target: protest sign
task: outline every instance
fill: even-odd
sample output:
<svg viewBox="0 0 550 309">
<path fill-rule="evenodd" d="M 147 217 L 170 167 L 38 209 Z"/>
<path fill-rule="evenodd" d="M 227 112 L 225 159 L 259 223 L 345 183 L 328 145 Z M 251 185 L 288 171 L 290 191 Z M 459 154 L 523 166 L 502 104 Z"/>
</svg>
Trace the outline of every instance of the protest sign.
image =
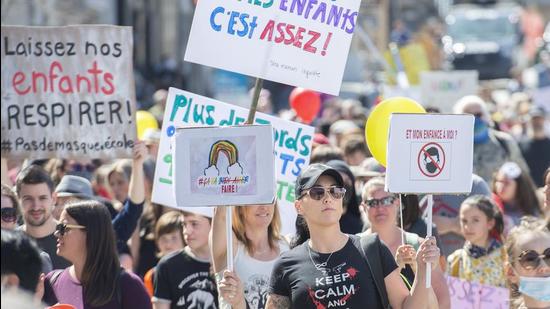
<svg viewBox="0 0 550 309">
<path fill-rule="evenodd" d="M 134 119 L 135 99 L 132 58 L 133 49 L 132 28 L 100 25 L 81 25 L 62 27 L 33 27 L 1 26 L 1 53 L 2 73 L 1 92 L 2 126 L 1 130 L 2 146 L 2 155 L 14 157 L 37 158 L 59 157 L 66 158 L 113 158 L 130 157 L 136 134 Z"/>
<path fill-rule="evenodd" d="M 482 284 L 475 282 L 471 282 L 454 277 L 448 275 L 447 280 L 447 284 L 449 288 L 451 303 L 451 309 L 481 309 L 485 308 L 500 309 L 509 309 L 509 290 L 506 288 L 496 287 Z"/>
<path fill-rule="evenodd" d="M 246 120 L 248 110 L 234 105 L 222 102 L 174 88 L 170 88 L 164 116 L 154 181 L 152 197 L 153 202 L 175 208 L 185 209 L 182 205 L 178 205 L 174 197 L 173 188 L 173 159 L 170 140 L 175 133 L 177 127 L 202 126 L 225 126 L 242 125 Z M 302 168 L 308 165 L 314 128 L 309 126 L 285 120 L 261 113 L 256 113 L 255 124 L 269 124 L 273 125 L 274 143 L 276 192 L 283 223 L 283 233 L 289 233 L 294 231 L 294 220 L 296 215 L 294 207 L 294 183 Z M 195 208 L 187 210 L 211 216 L 212 212 L 211 208 Z"/>
<path fill-rule="evenodd" d="M 338 96 L 353 33 L 357 23 L 360 1 L 352 0 L 330 1 L 326 0 L 312 1 L 292 0 L 274 1 L 270 0 L 236 1 L 200 0 L 197 5 L 184 60 L 226 70 L 331 94 Z"/>
<path fill-rule="evenodd" d="M 474 117 L 470 115 L 413 114 L 392 114 L 390 121 L 390 126 L 387 155 L 386 188 L 389 192 L 404 193 L 465 193 L 470 192 L 472 179 L 473 138 Z"/>
<path fill-rule="evenodd" d="M 267 204 L 274 202 L 275 190 L 274 159 L 273 152 L 273 131 L 271 125 L 248 125 L 232 127 L 206 127 L 177 129 L 173 143 L 173 147 L 174 169 L 175 179 L 174 184 L 176 201 L 178 205 L 187 206 L 207 206 Z"/>
<path fill-rule="evenodd" d="M 474 70 L 472 71 L 426 71 L 420 73 L 420 86 L 422 99 L 421 100 L 424 106 L 436 107 L 445 113 L 451 113 L 454 105 L 459 99 L 467 95 L 477 94 L 478 90 L 478 72 Z"/>
</svg>

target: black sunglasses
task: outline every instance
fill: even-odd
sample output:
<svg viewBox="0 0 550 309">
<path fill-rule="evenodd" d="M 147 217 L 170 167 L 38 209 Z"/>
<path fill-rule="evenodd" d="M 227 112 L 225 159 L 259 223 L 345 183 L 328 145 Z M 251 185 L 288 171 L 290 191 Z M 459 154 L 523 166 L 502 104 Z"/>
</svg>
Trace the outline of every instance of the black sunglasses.
<svg viewBox="0 0 550 309">
<path fill-rule="evenodd" d="M 346 189 L 342 187 L 334 186 L 326 188 L 324 187 L 317 186 L 309 189 L 301 195 L 298 199 L 304 198 L 303 197 L 307 194 L 314 200 L 321 200 L 325 195 L 327 190 L 332 197 L 332 198 L 337 199 L 342 199 L 346 193 Z"/>
<path fill-rule="evenodd" d="M 71 229 L 84 229 L 87 227 L 80 225 L 76 225 L 61 223 L 60 223 L 56 225 L 56 229 L 55 230 L 60 236 L 64 236 L 67 231 Z"/>
<path fill-rule="evenodd" d="M 12 207 L 8 207 L 4 208 L 1 208 L 1 220 L 5 222 L 15 222 L 17 219 L 16 209 Z"/>
<path fill-rule="evenodd" d="M 521 253 L 518 258 L 520 265 L 526 269 L 530 270 L 538 268 L 543 260 L 546 264 L 546 265 L 550 266 L 550 247 L 544 250 L 543 254 L 539 254 L 536 250 L 526 250 Z"/>
<path fill-rule="evenodd" d="M 96 166 L 92 164 L 87 164 L 75 163 L 70 167 L 72 167 L 72 171 L 77 172 L 81 172 L 85 171 L 89 172 L 93 172 L 96 170 Z"/>
<path fill-rule="evenodd" d="M 397 198 L 396 196 L 391 195 L 380 199 L 369 199 L 364 202 L 369 208 L 376 208 L 382 206 L 389 206 L 393 204 Z"/>
</svg>

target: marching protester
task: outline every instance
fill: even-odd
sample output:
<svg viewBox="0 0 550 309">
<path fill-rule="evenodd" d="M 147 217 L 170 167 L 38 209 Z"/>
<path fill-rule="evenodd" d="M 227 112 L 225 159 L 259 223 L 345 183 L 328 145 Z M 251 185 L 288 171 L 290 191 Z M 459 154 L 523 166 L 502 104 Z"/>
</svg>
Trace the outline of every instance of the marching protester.
<svg viewBox="0 0 550 309">
<path fill-rule="evenodd" d="M 18 219 L 20 218 L 21 214 L 20 206 L 15 193 L 7 184 L 1 183 L 1 229 L 7 229 L 12 230 L 16 228 Z"/>
<path fill-rule="evenodd" d="M 234 271 L 224 271 L 227 267 L 226 215 L 226 207 L 217 207 L 214 213 L 213 223 L 210 238 L 214 269 L 218 278 L 220 294 L 220 308 L 229 305 L 236 309 L 241 302 L 246 308 L 265 309 L 270 278 L 273 266 L 280 254 L 288 250 L 288 244 L 280 234 L 281 226 L 281 220 L 276 201 L 273 205 L 261 205 L 234 207 L 233 212 L 232 227 L 233 251 Z M 238 281 L 242 281 L 242 293 L 234 289 Z"/>
<path fill-rule="evenodd" d="M 39 247 L 47 253 L 50 257 L 53 265 L 53 269 L 61 269 L 70 266 L 70 262 L 56 253 L 56 238 L 54 235 L 57 223 L 52 214 L 55 203 L 54 185 L 49 175 L 39 166 L 33 165 L 29 165 L 18 174 L 16 181 L 16 191 L 19 199 L 23 214 L 24 224 L 20 229 L 35 239 Z"/>
<path fill-rule="evenodd" d="M 158 249 L 157 256 L 159 259 L 172 252 L 181 250 L 186 246 L 183 237 L 183 214 L 178 211 L 171 211 L 162 215 L 157 222 L 155 229 L 155 242 Z M 151 268 L 144 276 L 144 284 L 150 296 L 153 296 L 154 290 L 153 278 L 154 276 L 155 268 Z"/>
<path fill-rule="evenodd" d="M 420 246 L 416 256 L 418 264 L 417 274 L 410 293 L 399 275 L 398 267 L 389 249 L 376 237 L 368 237 L 362 242 L 359 237 L 342 233 L 340 227 L 339 221 L 343 211 L 343 200 L 345 193 L 344 182 L 339 172 L 323 164 L 312 164 L 302 170 L 297 179 L 295 191 L 296 195 L 295 207 L 299 215 L 303 216 L 308 228 L 310 239 L 302 238 L 305 242 L 282 254 L 275 264 L 271 277 L 270 290 L 266 308 L 317 308 L 331 306 L 345 306 L 351 308 L 384 308 L 390 305 L 395 308 L 427 308 L 433 290 L 425 286 L 427 261 L 435 266 L 439 258 L 439 251 L 433 238 L 425 240 Z"/>
<path fill-rule="evenodd" d="M 81 201 L 67 205 L 61 215 L 60 222 L 56 225 L 57 249 L 57 254 L 69 260 L 71 265 L 66 268 L 50 272 L 46 277 L 44 300 L 49 305 L 60 303 L 73 305 L 76 309 L 93 308 L 151 308 L 151 302 L 143 284 L 137 276 L 124 270 L 120 265 L 116 250 L 115 233 L 111 221 L 111 217 L 106 207 L 97 201 Z"/>
<path fill-rule="evenodd" d="M 535 187 L 529 175 L 522 170 L 515 162 L 507 162 L 499 168 L 494 177 L 492 184 L 492 189 L 494 194 L 493 199 L 496 201 L 504 215 L 505 231 L 505 235 L 514 226 L 518 224 L 521 217 L 528 215 L 531 216 L 538 216 L 542 213 L 538 198 L 536 194 Z"/>
<path fill-rule="evenodd" d="M 507 255 L 507 261 L 505 270 L 511 292 L 511 308 L 516 309 L 539 308 L 550 308 L 550 226 L 549 222 L 531 217 L 523 217 L 519 225 L 511 230 L 508 236 L 505 244 Z"/>
<path fill-rule="evenodd" d="M 342 229 L 342 232 L 350 234 L 357 234 L 363 230 L 363 223 L 361 220 L 361 214 L 360 214 L 358 197 L 355 189 L 356 185 L 354 176 L 348 165 L 344 161 L 338 160 L 332 160 L 325 163 L 329 166 L 337 170 L 341 175 L 344 181 L 344 187 L 347 193 L 344 198 L 343 204 L 344 208 L 344 212 L 340 220 L 340 225 Z"/>
<path fill-rule="evenodd" d="M 208 242 L 209 232 L 211 228 L 211 218 L 194 213 L 184 212 L 183 217 L 183 234 L 186 245 L 184 249 L 169 254 L 163 257 L 156 267 L 154 277 L 154 294 L 152 301 L 154 309 L 196 308 L 211 309 L 218 309 L 218 296 L 215 279 L 211 271 L 211 256 Z"/>
<path fill-rule="evenodd" d="M 475 195 L 465 200 L 462 204 L 460 210 L 460 221 L 462 233 L 466 241 L 463 248 L 456 251 L 448 257 L 448 264 L 447 271 L 451 276 L 473 282 L 494 286 L 505 287 L 506 280 L 503 267 L 506 256 L 502 241 L 502 237 L 504 225 L 502 214 L 498 208 L 491 199 L 481 195 Z"/>
<path fill-rule="evenodd" d="M 360 235 L 366 235 L 377 233 L 380 238 L 390 251 L 395 258 L 401 274 L 408 287 L 410 287 L 414 281 L 416 271 L 417 267 L 415 257 L 416 253 L 424 239 L 418 236 L 417 234 L 404 231 L 397 225 L 397 220 L 399 209 L 399 197 L 384 191 L 385 181 L 381 176 L 368 181 L 363 188 L 361 208 L 366 215 L 370 224 L 370 228 Z M 450 308 L 450 301 L 449 290 L 438 262 L 438 266 L 432 273 L 433 289 L 437 298 L 438 308 Z M 435 232 L 434 237 L 438 234 Z"/>
</svg>

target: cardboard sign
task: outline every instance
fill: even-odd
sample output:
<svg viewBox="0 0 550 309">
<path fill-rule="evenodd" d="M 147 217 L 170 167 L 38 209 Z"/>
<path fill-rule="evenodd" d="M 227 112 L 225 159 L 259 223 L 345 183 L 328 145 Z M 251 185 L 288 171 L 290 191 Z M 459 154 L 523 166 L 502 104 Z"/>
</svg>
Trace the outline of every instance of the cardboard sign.
<svg viewBox="0 0 550 309">
<path fill-rule="evenodd" d="M 175 180 L 174 185 L 177 204 L 184 206 L 226 206 L 237 205 L 266 204 L 274 202 L 275 190 L 274 161 L 273 150 L 273 133 L 271 125 L 255 125 L 253 126 L 186 128 L 177 130 L 175 137 L 173 152 L 174 162 Z"/>
<path fill-rule="evenodd" d="M 470 193 L 472 178 L 473 138 L 474 117 L 470 115 L 413 114 L 393 114 L 390 118 L 390 125 L 387 156 L 386 191 L 400 193 Z"/>
<path fill-rule="evenodd" d="M 197 5 L 184 60 L 291 85 L 312 89 L 338 96 L 353 33 L 357 22 L 360 1 L 350 0 L 330 1 L 326 0 L 312 1 L 291 0 L 277 1 L 268 0 L 236 1 L 200 0 Z"/>
<path fill-rule="evenodd" d="M 170 140 L 176 134 L 176 127 L 207 126 L 232 126 L 244 124 L 249 110 L 174 88 L 170 88 L 165 111 L 153 186 L 152 201 L 159 204 L 175 208 L 186 209 L 177 203 L 173 191 L 174 174 L 173 172 L 175 160 L 173 160 Z M 277 184 L 276 193 L 283 225 L 283 234 L 293 233 L 296 214 L 294 207 L 294 183 L 302 168 L 308 165 L 311 151 L 312 138 L 314 133 L 314 128 L 306 125 L 285 120 L 261 113 L 256 113 L 255 124 L 272 124 L 273 132 L 275 163 L 275 177 Z M 212 215 L 212 208 L 204 208 L 187 209 L 190 211 L 206 215 Z"/>
<path fill-rule="evenodd" d="M 467 95 L 477 94 L 478 90 L 478 72 L 474 70 L 472 71 L 426 71 L 420 73 L 420 85 L 422 98 L 420 102 L 425 106 L 438 107 L 443 113 L 451 113 L 454 105 L 459 99 Z"/>
<path fill-rule="evenodd" d="M 484 308 L 501 309 L 509 309 L 509 290 L 506 288 L 496 287 L 473 282 L 466 281 L 452 276 L 447 276 L 447 284 L 449 288 L 451 303 L 451 309 L 480 309 Z"/>
<path fill-rule="evenodd" d="M 131 27 L 95 25 L 81 25 L 62 27 L 27 27 L 1 26 L 1 48 L 2 80 L 1 85 L 2 155 L 35 159 L 56 157 L 69 158 L 112 158 L 131 157 L 131 149 L 136 138 L 135 117 L 135 89 L 133 75 L 133 39 Z"/>
</svg>

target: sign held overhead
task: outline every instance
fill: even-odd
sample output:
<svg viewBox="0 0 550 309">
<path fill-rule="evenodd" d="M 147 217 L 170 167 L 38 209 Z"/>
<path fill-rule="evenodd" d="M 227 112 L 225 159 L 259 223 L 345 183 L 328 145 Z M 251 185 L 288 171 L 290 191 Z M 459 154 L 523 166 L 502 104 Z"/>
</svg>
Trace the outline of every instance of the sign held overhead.
<svg viewBox="0 0 550 309">
<path fill-rule="evenodd" d="M 413 114 L 392 114 L 390 121 L 390 126 L 387 159 L 387 172 L 386 191 L 398 193 L 465 193 L 470 192 L 472 179 L 473 140 L 473 131 L 474 117 L 470 115 Z"/>
</svg>

